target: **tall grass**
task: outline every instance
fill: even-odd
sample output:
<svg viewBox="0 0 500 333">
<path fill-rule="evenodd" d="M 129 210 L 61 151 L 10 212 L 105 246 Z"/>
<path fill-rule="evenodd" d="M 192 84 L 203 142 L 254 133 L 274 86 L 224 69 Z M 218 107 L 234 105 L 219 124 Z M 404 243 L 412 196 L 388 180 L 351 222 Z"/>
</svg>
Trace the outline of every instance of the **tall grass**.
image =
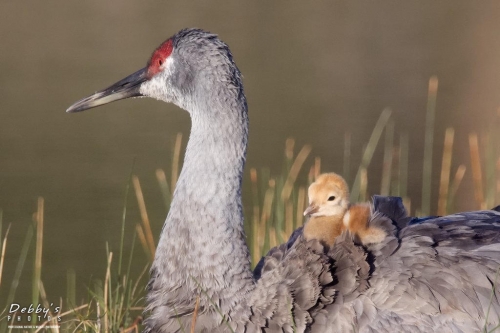
<svg viewBox="0 0 500 333">
<path fill-rule="evenodd" d="M 32 282 L 32 305 L 38 304 L 40 293 L 42 258 L 43 233 L 44 211 L 44 200 L 41 196 L 38 199 L 38 208 L 36 214 L 36 245 L 35 249 L 34 272 Z M 36 324 L 37 320 L 37 316 L 32 316 L 32 324 Z"/>
<path fill-rule="evenodd" d="M 421 210 L 422 215 L 429 215 L 431 212 L 431 198 L 432 166 L 434 142 L 434 132 L 435 114 L 437 94 L 438 84 L 438 80 L 436 76 L 432 76 L 429 81 L 427 110 L 426 114 L 425 133 L 424 155 L 422 189 Z"/>
<path fill-rule="evenodd" d="M 157 239 L 152 232 L 152 225 L 160 225 L 164 221 L 150 221 L 139 177 L 133 174 L 133 166 L 125 186 L 119 245 L 107 244 L 107 250 L 101 258 L 106 264 L 106 270 L 88 283 L 87 297 L 78 301 L 78 281 L 87 277 L 77 277 L 73 270 L 67 270 L 66 298 L 60 298 L 61 312 L 51 315 L 61 317 L 61 322 L 51 321 L 39 322 L 38 332 L 51 325 L 50 332 L 80 331 L 85 332 L 139 332 L 147 271 L 154 257 Z M 500 136 L 493 125 L 485 134 L 469 133 L 470 160 L 456 162 L 453 152 L 458 148 L 454 145 L 455 136 L 468 134 L 457 132 L 451 126 L 444 133 L 435 133 L 434 122 L 436 111 L 437 78 L 433 77 L 429 82 L 429 92 L 426 119 L 422 181 L 421 207 L 416 212 L 422 214 L 447 214 L 455 210 L 457 196 L 463 181 L 468 175 L 473 180 L 475 205 L 478 209 L 489 208 L 500 202 Z M 297 147 L 295 140 L 289 137 L 285 143 L 283 164 L 280 172 L 275 175 L 267 168 L 249 167 L 250 203 L 244 206 L 250 207 L 245 222 L 253 265 L 271 248 L 286 241 L 294 230 L 304 224 L 303 212 L 307 205 L 307 187 L 321 172 L 336 171 L 325 165 L 320 157 L 314 156 L 312 147 L 308 145 Z M 402 197 L 408 209 L 414 201 L 408 188 L 408 173 L 410 154 L 409 133 L 399 132 L 390 109 L 384 109 L 381 114 L 362 152 L 352 152 L 352 132 L 346 131 L 344 138 L 344 150 L 338 154 L 342 162 L 342 173 L 351 185 L 351 201 L 365 201 L 372 194 L 396 195 Z M 0 314 L 0 332 L 10 332 L 6 318 L 10 305 L 15 299 L 16 292 L 27 260 L 31 259 L 34 267 L 31 279 L 32 302 L 47 305 L 49 299 L 57 299 L 61 295 L 46 295 L 43 284 L 43 240 L 44 222 L 44 199 L 39 197 L 33 225 L 29 226 L 18 258 L 9 252 L 9 235 L 12 227 L 10 223 L 7 228 L 0 209 L 0 291 L 8 296 L 0 301 L 4 307 Z M 177 134 L 172 149 L 172 162 L 168 172 L 162 169 L 156 169 L 156 176 L 166 210 L 168 210 L 179 174 L 181 161 L 182 134 Z M 127 205 L 130 189 L 133 189 L 140 214 L 140 221 L 129 221 L 127 214 Z M 147 262 L 140 273 L 133 273 L 133 260 L 137 239 L 142 248 Z M 6 260 L 16 261 L 16 266 L 11 283 L 7 285 L 3 273 Z M 441 161 L 440 181 L 432 184 L 432 165 Z M 382 165 L 375 165 L 373 157 L 377 149 L 383 149 Z M 438 192 L 437 211 L 433 212 L 431 197 L 432 190 Z M 439 161 L 432 161 L 432 151 L 442 149 L 443 153 Z M 351 177 L 352 161 L 358 158 L 362 161 L 355 168 L 354 178 Z M 124 253 L 124 241 L 131 244 L 130 253 Z M 192 321 L 191 332 L 197 322 Z M 500 122 L 500 111 L 495 124 Z M 374 184 L 374 179 L 380 179 L 379 184 Z M 34 239 L 34 249 L 29 250 Z"/>
</svg>

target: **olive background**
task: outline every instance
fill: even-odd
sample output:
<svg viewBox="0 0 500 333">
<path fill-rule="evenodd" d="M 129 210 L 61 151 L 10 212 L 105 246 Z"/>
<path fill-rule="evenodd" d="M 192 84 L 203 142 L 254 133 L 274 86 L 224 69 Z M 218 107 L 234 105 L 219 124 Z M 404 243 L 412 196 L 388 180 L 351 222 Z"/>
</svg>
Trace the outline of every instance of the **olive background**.
<svg viewBox="0 0 500 333">
<path fill-rule="evenodd" d="M 360 162 L 362 150 L 383 108 L 392 107 L 397 134 L 410 133 L 409 193 L 414 207 L 418 207 L 421 196 L 423 144 L 428 81 L 433 74 L 439 78 L 434 149 L 434 183 L 438 181 L 444 129 L 455 127 L 455 147 L 451 170 L 463 163 L 469 167 L 460 189 L 458 206 L 460 210 L 478 209 L 474 201 L 468 146 L 468 133 L 485 133 L 494 123 L 500 103 L 500 2 L 496 1 L 305 1 L 213 1 L 195 2 L 173 1 L 40 1 L 1 1 L 0 7 L 0 207 L 3 211 L 3 233 L 11 222 L 2 284 L 10 284 L 26 231 L 32 220 L 38 195 L 45 198 L 45 218 L 42 278 L 50 300 L 65 296 L 66 270 L 75 269 L 80 298 L 93 278 L 104 278 L 106 261 L 106 241 L 115 252 L 118 248 L 125 187 L 135 158 L 134 173 L 140 178 L 155 237 L 159 234 L 166 212 L 155 176 L 156 168 L 170 169 L 172 148 L 176 133 L 182 132 L 187 139 L 190 125 L 188 114 L 176 106 L 146 99 L 120 101 L 78 114 L 65 114 L 66 108 L 77 100 L 109 85 L 144 66 L 153 50 L 163 41 L 183 27 L 198 27 L 216 33 L 230 46 L 236 62 L 243 74 L 250 115 L 250 136 L 244 184 L 244 199 L 246 211 L 251 203 L 249 167 L 269 167 L 274 175 L 282 168 L 284 143 L 289 136 L 295 138 L 297 147 L 311 143 L 314 156 L 321 156 L 323 170 L 342 172 L 344 135 L 347 130 L 352 136 L 352 174 Z M 369 192 L 374 195 L 379 188 L 383 151 L 379 148 L 369 169 Z M 129 250 L 133 226 L 141 218 L 132 192 L 127 203 L 128 214 L 125 250 Z M 16 301 L 30 300 L 32 261 L 31 254 L 25 268 Z M 140 272 L 146 259 L 137 244 L 134 270 Z M 433 186 L 433 211 L 436 207 L 437 189 Z M 306 186 L 306 176 L 304 172 L 297 181 Z M 0 290 L 0 300 L 9 288 Z"/>
</svg>

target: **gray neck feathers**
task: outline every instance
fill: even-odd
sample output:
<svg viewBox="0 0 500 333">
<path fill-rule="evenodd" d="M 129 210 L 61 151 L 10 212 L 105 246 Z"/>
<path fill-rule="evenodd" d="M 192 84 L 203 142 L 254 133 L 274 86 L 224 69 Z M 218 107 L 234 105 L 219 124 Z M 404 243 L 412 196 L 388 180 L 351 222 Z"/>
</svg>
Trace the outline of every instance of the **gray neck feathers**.
<svg viewBox="0 0 500 333">
<path fill-rule="evenodd" d="M 183 167 L 175 189 L 174 197 L 160 239 L 152 269 L 153 273 L 152 280 L 153 287 L 148 298 L 152 307 L 168 304 L 185 304 L 187 308 L 193 306 L 197 296 L 200 295 L 200 306 L 205 309 L 211 309 L 215 303 L 223 313 L 230 313 L 234 308 L 254 286 L 250 265 L 250 259 L 243 228 L 243 216 L 241 200 L 241 184 L 246 151 L 248 126 L 247 107 L 241 84 L 238 77 L 238 86 L 228 90 L 227 83 L 221 84 L 220 95 L 212 84 L 210 88 L 212 95 L 199 91 L 200 96 L 192 101 L 190 110 L 192 127 L 186 151 Z"/>
</svg>

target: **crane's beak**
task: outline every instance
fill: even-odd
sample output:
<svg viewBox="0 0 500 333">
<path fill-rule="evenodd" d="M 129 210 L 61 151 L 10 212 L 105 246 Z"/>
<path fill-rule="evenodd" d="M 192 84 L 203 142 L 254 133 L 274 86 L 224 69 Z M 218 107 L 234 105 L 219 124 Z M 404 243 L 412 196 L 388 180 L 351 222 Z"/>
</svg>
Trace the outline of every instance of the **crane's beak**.
<svg viewBox="0 0 500 333">
<path fill-rule="evenodd" d="M 317 212 L 318 212 L 319 208 L 318 206 L 314 204 L 310 204 L 306 209 L 303 214 L 304 216 L 308 216 L 313 214 Z"/>
<path fill-rule="evenodd" d="M 70 113 L 83 111 L 95 107 L 126 98 L 143 96 L 142 95 L 139 90 L 142 83 L 148 80 L 147 72 L 147 68 L 144 68 L 136 72 L 119 81 L 107 88 L 97 92 L 85 98 L 84 98 L 70 106 L 66 111 Z"/>
</svg>

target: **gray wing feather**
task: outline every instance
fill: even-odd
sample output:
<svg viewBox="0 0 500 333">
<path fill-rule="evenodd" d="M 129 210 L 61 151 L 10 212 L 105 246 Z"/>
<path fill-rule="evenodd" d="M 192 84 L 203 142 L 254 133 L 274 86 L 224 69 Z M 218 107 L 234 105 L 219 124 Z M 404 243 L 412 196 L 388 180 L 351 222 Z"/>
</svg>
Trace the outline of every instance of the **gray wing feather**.
<svg viewBox="0 0 500 333">
<path fill-rule="evenodd" d="M 479 332 L 487 322 L 487 327 L 494 327 L 498 322 L 500 307 L 498 300 L 498 291 L 492 287 L 500 264 L 500 214 L 491 211 L 458 214 L 439 218 L 429 219 L 422 223 L 411 225 L 401 231 L 397 240 L 399 245 L 396 251 L 389 255 L 383 252 L 384 244 L 379 244 L 371 248 L 375 257 L 374 264 L 376 268 L 370 280 L 372 287 L 367 293 L 379 310 L 378 320 L 369 325 L 374 329 L 383 332 L 387 323 L 392 322 L 392 328 L 400 327 L 402 332 L 417 332 L 441 328 L 459 332 Z M 425 317 L 418 328 L 409 329 L 409 317 Z M 390 288 L 390 283 L 394 283 L 398 287 Z M 384 243 L 391 242 L 391 236 Z M 402 324 L 397 324 L 398 317 Z M 493 302 L 489 301 L 493 294 Z M 488 307 L 490 311 L 486 318 Z"/>
<path fill-rule="evenodd" d="M 287 243 L 271 250 L 269 254 L 261 261 L 259 271 L 255 273 L 260 276 L 255 289 L 248 301 L 248 306 L 252 308 L 252 316 L 249 320 L 261 327 L 267 327 L 269 332 L 291 331 L 295 327 L 296 332 L 303 332 L 307 326 L 312 323 L 312 314 L 316 311 L 333 302 L 334 290 L 332 286 L 333 280 L 330 270 L 330 259 L 324 252 L 323 246 L 314 240 L 306 242 L 301 235 L 289 249 Z"/>
</svg>

